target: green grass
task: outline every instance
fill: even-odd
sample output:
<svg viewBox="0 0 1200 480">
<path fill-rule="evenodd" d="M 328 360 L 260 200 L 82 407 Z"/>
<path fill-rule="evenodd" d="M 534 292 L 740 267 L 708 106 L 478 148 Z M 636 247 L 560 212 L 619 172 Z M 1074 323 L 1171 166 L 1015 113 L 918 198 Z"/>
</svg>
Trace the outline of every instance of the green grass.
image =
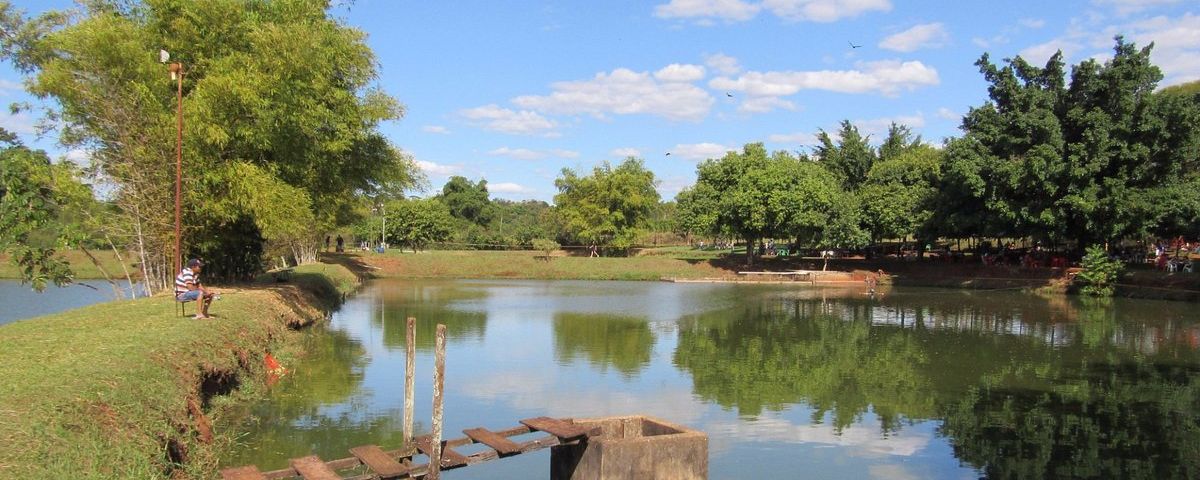
<svg viewBox="0 0 1200 480">
<path fill-rule="evenodd" d="M 379 269 L 373 273 L 386 277 L 421 278 L 512 278 L 545 279 L 624 280 L 658 280 L 664 278 L 706 278 L 728 276 L 731 272 L 712 263 L 713 256 L 686 257 L 680 252 L 660 254 L 644 254 L 633 257 L 604 257 L 594 258 L 570 256 L 556 256 L 546 260 L 539 252 L 523 251 L 431 251 L 419 253 L 402 253 L 394 250 L 383 254 L 362 254 L 361 259 Z"/>
<path fill-rule="evenodd" d="M 315 322 L 323 317 L 312 296 L 293 285 L 263 284 L 231 289 L 210 309 L 218 318 L 205 321 L 178 317 L 170 296 L 106 303 L 0 326 L 0 478 L 165 478 L 172 475 L 206 479 L 215 473 L 217 444 L 228 440 L 220 431 L 214 444 L 203 443 L 196 434 L 197 420 L 188 415 L 188 400 L 206 401 L 206 415 L 220 417 L 221 397 L 210 398 L 200 387 L 204 379 L 235 379 L 251 390 L 261 381 L 263 353 L 297 336 L 287 325 Z M 339 265 L 315 265 L 298 268 L 295 284 L 343 293 L 354 287 L 354 275 Z M 183 464 L 172 463 L 167 445 L 173 442 L 187 451 Z"/>
<path fill-rule="evenodd" d="M 67 260 L 75 274 L 75 279 L 100 279 L 105 278 L 100 270 L 82 251 L 72 250 L 59 251 L 59 256 Z M 125 272 L 121 266 L 122 262 L 118 261 L 116 255 L 110 250 L 89 250 L 100 262 L 101 266 L 115 279 L 125 279 Z M 12 263 L 7 255 L 0 255 L 0 278 L 11 279 L 20 278 L 20 269 Z M 122 257 L 130 275 L 135 278 L 140 278 L 140 271 L 136 266 L 137 256 L 122 251 Z"/>
</svg>

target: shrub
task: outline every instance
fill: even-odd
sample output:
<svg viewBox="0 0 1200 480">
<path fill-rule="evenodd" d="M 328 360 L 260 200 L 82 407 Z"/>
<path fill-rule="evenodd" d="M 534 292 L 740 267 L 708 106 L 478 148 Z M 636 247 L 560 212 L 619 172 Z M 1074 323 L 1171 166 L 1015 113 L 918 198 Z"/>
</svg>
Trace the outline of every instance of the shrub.
<svg viewBox="0 0 1200 480">
<path fill-rule="evenodd" d="M 1081 292 L 1087 295 L 1101 297 L 1108 297 L 1113 295 L 1116 282 L 1123 269 L 1122 263 L 1118 260 L 1110 258 L 1106 251 L 1101 246 L 1093 246 L 1088 248 L 1081 262 L 1082 270 L 1075 279 L 1082 284 Z"/>
<path fill-rule="evenodd" d="M 537 239 L 533 239 L 531 243 L 534 249 L 540 251 L 544 252 L 546 258 L 550 258 L 550 253 L 560 248 L 560 244 L 552 240 L 539 238 Z"/>
</svg>

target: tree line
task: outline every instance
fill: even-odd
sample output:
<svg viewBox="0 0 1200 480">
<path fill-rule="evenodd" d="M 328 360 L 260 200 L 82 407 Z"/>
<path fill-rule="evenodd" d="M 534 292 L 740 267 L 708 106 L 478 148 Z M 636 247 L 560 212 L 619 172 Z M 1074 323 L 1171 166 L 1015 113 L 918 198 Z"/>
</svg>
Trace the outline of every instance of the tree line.
<svg viewBox="0 0 1200 480">
<path fill-rule="evenodd" d="M 985 53 L 975 64 L 988 84 L 988 100 L 970 110 L 961 121 L 962 135 L 934 145 L 913 134 L 909 127 L 893 123 L 877 146 L 850 121 L 843 121 L 835 132 L 817 131 L 817 144 L 810 152 L 770 152 L 759 142 L 699 164 L 696 183 L 664 203 L 655 191 L 656 179 L 639 158 L 629 158 L 614 167 L 605 162 L 586 175 L 565 168 L 554 183 L 558 190 L 553 206 L 542 202 L 490 202 L 485 182 L 453 177 L 427 205 L 444 215 L 443 228 L 425 241 L 456 241 L 463 245 L 528 245 L 533 238 L 551 238 L 565 244 L 597 245 L 619 253 L 656 230 L 714 238 L 734 238 L 745 242 L 750 262 L 763 239 L 777 239 L 798 247 L 856 249 L 890 239 L 912 241 L 918 250 L 947 239 L 1024 239 L 1080 255 L 1085 247 L 1183 235 L 1193 238 L 1200 230 L 1200 81 L 1156 90 L 1163 73 L 1149 61 L 1152 45 L 1141 48 L 1117 36 L 1112 59 L 1102 62 L 1089 58 L 1067 70 L 1060 51 L 1039 68 L 1019 56 L 997 64 Z M 527 220 L 503 233 L 494 228 L 500 211 Z"/>
<path fill-rule="evenodd" d="M 857 248 L 887 239 L 913 239 L 918 246 L 955 238 L 1025 238 L 1082 251 L 1085 246 L 1158 236 L 1193 235 L 1200 230 L 1200 95 L 1195 84 L 1155 90 L 1163 75 L 1150 61 L 1150 51 L 1118 38 L 1110 61 L 1085 60 L 1068 71 L 1059 53 L 1037 68 L 1019 57 L 996 64 L 985 54 L 976 64 L 989 85 L 988 100 L 964 115 L 961 136 L 933 146 L 896 124 L 877 145 L 847 120 L 835 132 L 818 131 L 818 145 L 809 152 L 769 152 L 758 143 L 699 164 L 696 183 L 668 202 L 659 197 L 655 175 L 636 157 L 583 172 L 562 170 L 553 202 L 490 200 L 486 182 L 454 177 L 432 198 L 408 198 L 405 193 L 426 182 L 414 161 L 379 133 L 378 124 L 402 117 L 404 105 L 375 86 L 378 65 L 361 32 L 327 15 L 329 1 L 211 2 L 160 0 L 136 2 L 99 0 L 31 17 L 0 0 L 0 54 L 25 75 L 25 88 L 42 102 L 43 133 L 57 131 L 60 146 L 87 153 L 79 166 L 54 161 L 5 132 L 0 140 L 0 247 L 37 286 L 71 281 L 71 269 L 54 253 L 61 248 L 105 248 L 134 257 L 149 291 L 169 287 L 174 239 L 172 158 L 175 146 L 175 86 L 157 55 L 162 48 L 183 64 L 184 255 L 206 258 L 208 276 L 248 279 L 279 257 L 292 264 L 314 261 L 326 232 L 349 230 L 361 239 L 424 248 L 441 242 L 460 249 L 562 244 L 620 253 L 636 245 L 689 236 L 736 238 L 751 246 L 768 238 L 811 248 Z"/>
</svg>

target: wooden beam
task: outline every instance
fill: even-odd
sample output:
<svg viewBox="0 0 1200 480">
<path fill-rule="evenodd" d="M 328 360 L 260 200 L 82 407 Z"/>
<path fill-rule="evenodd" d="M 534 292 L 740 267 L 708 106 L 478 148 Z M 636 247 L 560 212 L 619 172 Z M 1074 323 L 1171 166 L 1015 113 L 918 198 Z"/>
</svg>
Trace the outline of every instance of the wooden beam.
<svg viewBox="0 0 1200 480">
<path fill-rule="evenodd" d="M 477 442 L 496 450 L 502 456 L 506 456 L 520 453 L 520 446 L 514 442 L 487 429 L 481 427 L 463 430 L 464 434 Z"/>
<path fill-rule="evenodd" d="M 453 450 L 447 445 L 443 445 L 441 451 L 442 460 L 438 468 L 451 468 L 463 465 L 468 462 L 468 458 Z M 430 436 L 423 436 L 413 439 L 420 452 L 432 458 L 433 446 Z"/>
<path fill-rule="evenodd" d="M 290 464 L 300 475 L 304 480 L 342 480 L 340 476 L 315 455 L 311 455 L 305 457 L 289 460 Z"/>
<path fill-rule="evenodd" d="M 580 426 L 547 417 L 536 417 L 519 421 L 521 423 L 528 426 L 532 429 L 545 432 L 565 440 L 576 439 L 588 435 L 588 430 Z"/>
<path fill-rule="evenodd" d="M 379 447 L 375 445 L 366 445 L 349 449 L 352 454 L 366 465 L 376 474 L 381 478 L 387 479 L 400 477 L 408 473 L 408 469 L 387 454 Z"/>
<path fill-rule="evenodd" d="M 244 466 L 224 469 L 220 471 L 223 480 L 267 480 L 267 477 L 260 472 L 256 466 L 250 465 L 248 466 Z"/>
</svg>

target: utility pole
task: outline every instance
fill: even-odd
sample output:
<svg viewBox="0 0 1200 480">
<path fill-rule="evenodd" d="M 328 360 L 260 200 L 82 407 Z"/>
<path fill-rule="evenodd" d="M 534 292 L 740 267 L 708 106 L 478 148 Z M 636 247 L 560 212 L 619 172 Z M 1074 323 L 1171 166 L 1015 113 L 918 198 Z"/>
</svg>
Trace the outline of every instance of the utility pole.
<svg viewBox="0 0 1200 480">
<path fill-rule="evenodd" d="M 182 89 L 183 65 L 179 62 L 174 62 L 167 65 L 172 79 L 177 81 L 177 146 L 175 196 L 175 246 L 173 262 L 174 272 L 180 271 L 182 266 L 181 247 L 181 198 L 182 160 L 182 131 L 183 127 L 182 102 Z M 169 53 L 165 50 L 160 50 L 160 62 L 165 63 L 169 60 Z"/>
</svg>

